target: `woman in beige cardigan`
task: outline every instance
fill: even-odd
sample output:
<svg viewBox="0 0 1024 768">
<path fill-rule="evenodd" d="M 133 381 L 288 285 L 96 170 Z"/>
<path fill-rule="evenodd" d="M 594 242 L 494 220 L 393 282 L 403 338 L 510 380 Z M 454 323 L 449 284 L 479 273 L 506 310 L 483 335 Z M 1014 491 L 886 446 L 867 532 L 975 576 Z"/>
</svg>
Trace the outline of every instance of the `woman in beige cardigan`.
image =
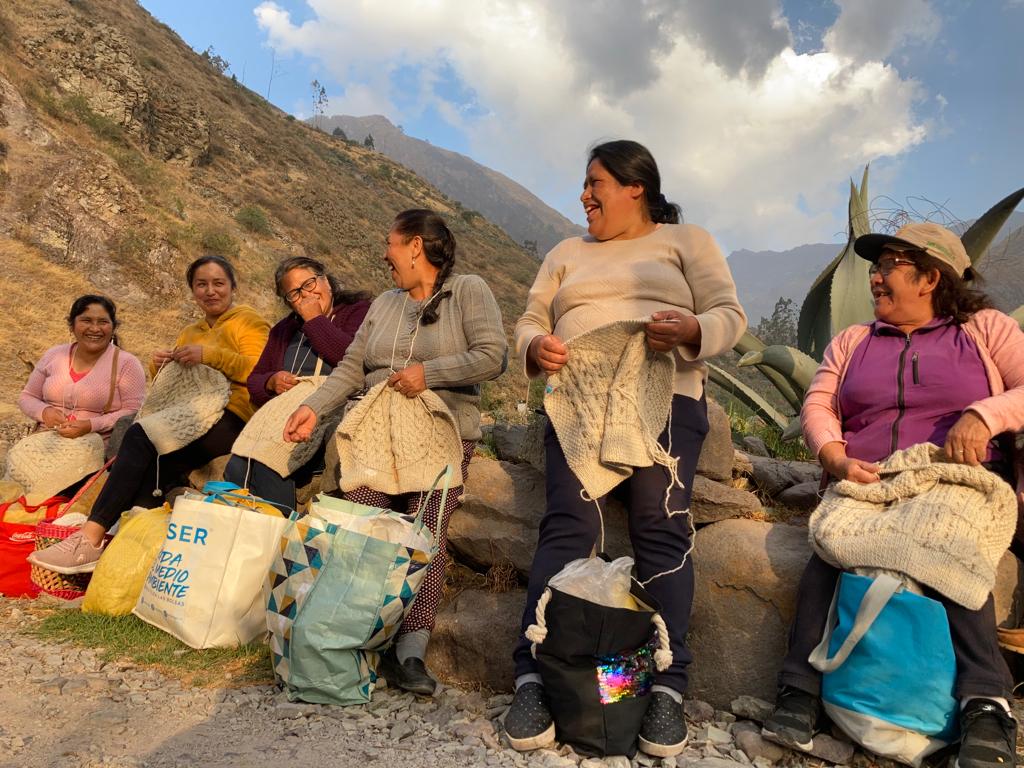
<svg viewBox="0 0 1024 768">
<path fill-rule="evenodd" d="M 657 757 L 680 753 L 687 737 L 682 708 L 690 656 L 685 640 L 693 594 L 693 571 L 690 559 L 691 527 L 686 515 L 670 516 L 663 511 L 667 491 L 672 510 L 687 510 L 696 464 L 708 426 L 704 387 L 706 371 L 702 361 L 733 347 L 747 325 L 725 258 L 711 236 L 698 226 L 680 223 L 679 209 L 660 193 L 660 174 L 649 150 L 632 141 L 611 141 L 591 149 L 581 200 L 586 214 L 589 235 L 563 240 L 546 256 L 528 296 L 526 310 L 516 325 L 515 347 L 530 377 L 555 373 L 566 364 L 571 353 L 565 341 L 614 321 L 651 317 L 644 330 L 649 349 L 673 354 L 675 365 L 670 421 L 658 440 L 675 461 L 680 488 L 662 465 L 636 469 L 621 485 L 629 511 L 629 527 L 639 579 L 650 580 L 648 589 L 659 602 L 669 630 L 674 663 L 655 678 L 651 702 L 640 735 L 640 749 Z M 592 502 L 581 497 L 582 485 L 568 465 L 557 435 L 549 422 L 545 437 L 547 510 L 540 525 L 538 546 L 530 576 L 523 631 L 533 622 L 536 603 L 549 578 L 571 560 L 588 556 L 598 538 L 600 523 Z M 511 745 L 520 750 L 540 748 L 553 740 L 554 728 L 547 700 L 528 641 L 522 636 L 515 652 L 516 696 L 504 723 Z"/>
</svg>

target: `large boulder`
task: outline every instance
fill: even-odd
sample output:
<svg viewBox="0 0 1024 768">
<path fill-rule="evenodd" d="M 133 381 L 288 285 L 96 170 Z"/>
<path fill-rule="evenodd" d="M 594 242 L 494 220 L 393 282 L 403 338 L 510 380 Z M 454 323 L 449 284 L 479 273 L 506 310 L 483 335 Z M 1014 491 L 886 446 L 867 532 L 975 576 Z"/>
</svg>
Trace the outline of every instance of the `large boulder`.
<svg viewBox="0 0 1024 768">
<path fill-rule="evenodd" d="M 475 686 L 482 685 L 495 691 L 511 690 L 513 679 L 512 652 L 519 635 L 520 622 L 525 602 L 525 589 L 499 593 L 476 589 L 466 589 L 439 609 L 429 645 L 426 661 L 431 670 L 447 683 Z"/>
<path fill-rule="evenodd" d="M 709 424 L 710 430 L 703 443 L 696 470 L 697 474 L 714 480 L 725 481 L 731 480 L 734 455 L 729 417 L 721 405 L 708 396 L 707 403 Z"/>
<path fill-rule="evenodd" d="M 449 524 L 448 538 L 449 548 L 458 561 L 483 571 L 495 564 L 510 562 L 522 576 L 528 575 L 537 542 L 537 530 L 546 506 L 544 476 L 530 465 L 497 461 L 477 456 L 471 463 L 464 504 L 453 515 Z M 633 554 L 628 539 L 625 513 L 621 504 L 613 499 L 602 506 L 605 528 L 605 551 L 613 557 Z"/>
<path fill-rule="evenodd" d="M 709 525 L 698 531 L 694 553 L 696 588 L 688 642 L 695 657 L 691 668 L 689 694 L 724 709 L 738 696 L 746 694 L 772 701 L 775 695 L 776 678 L 786 647 L 786 638 L 795 610 L 797 584 L 811 553 L 805 527 L 733 518 Z"/>
</svg>

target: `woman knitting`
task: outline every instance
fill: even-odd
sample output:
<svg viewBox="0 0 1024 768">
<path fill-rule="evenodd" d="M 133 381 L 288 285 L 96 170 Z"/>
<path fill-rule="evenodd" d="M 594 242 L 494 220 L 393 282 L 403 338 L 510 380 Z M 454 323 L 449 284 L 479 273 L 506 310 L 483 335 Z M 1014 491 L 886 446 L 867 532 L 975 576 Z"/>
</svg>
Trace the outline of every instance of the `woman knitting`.
<svg viewBox="0 0 1024 768">
<path fill-rule="evenodd" d="M 871 262 L 869 274 L 876 321 L 847 328 L 833 339 L 806 394 L 801 416 L 805 439 L 830 477 L 864 484 L 879 482 L 879 463 L 898 450 L 922 443 L 941 445 L 950 462 L 997 467 L 1009 458 L 992 438 L 1024 428 L 1024 335 L 1015 320 L 992 308 L 989 298 L 971 288 L 971 263 L 958 236 L 944 227 L 929 223 L 911 223 L 892 236 L 873 234 L 861 236 L 853 243 L 857 254 Z M 1007 704 L 1013 683 L 998 646 L 992 595 L 979 610 L 971 610 L 928 588 L 924 593 L 945 606 L 957 667 L 956 697 L 961 700 L 961 744 L 957 761 L 960 768 L 992 768 L 1014 764 L 1016 724 Z M 808 655 L 821 639 L 840 572 L 815 554 L 811 557 L 799 585 L 797 609 L 779 679 L 780 688 L 774 711 L 765 724 L 763 735 L 793 749 L 810 750 L 820 714 L 821 675 L 808 663 Z"/>
<path fill-rule="evenodd" d="M 136 423 L 127 430 L 111 468 L 109 478 L 94 503 L 88 520 L 79 531 L 58 543 L 32 554 L 29 559 L 39 566 L 64 574 L 92 572 L 103 550 L 105 533 L 125 511 L 135 506 L 150 508 L 163 504 L 162 494 L 182 481 L 189 472 L 230 451 L 233 442 L 253 412 L 245 382 L 266 342 L 269 324 L 247 305 L 234 305 L 234 294 L 237 284 L 234 267 L 223 257 L 208 255 L 195 260 L 186 271 L 186 280 L 204 317 L 181 331 L 173 348 L 155 352 L 150 368 L 153 375 L 172 361 L 186 368 L 203 364 L 223 374 L 230 386 L 230 396 L 225 410 L 205 433 L 177 450 L 161 456 L 141 424 Z"/>
<path fill-rule="evenodd" d="M 284 432 L 285 441 L 307 441 L 321 419 L 327 418 L 359 390 L 381 384 L 403 398 L 417 398 L 429 390 L 443 401 L 446 419 L 453 421 L 461 439 L 461 477 L 465 477 L 476 441 L 480 438 L 479 383 L 496 378 L 505 369 L 507 348 L 500 311 L 487 284 L 477 275 L 452 275 L 456 254 L 455 238 L 438 213 L 417 208 L 398 214 L 387 236 L 384 258 L 397 289 L 384 293 L 373 302 L 345 357 L 327 380 L 289 419 Z M 447 523 L 463 489 L 453 488 L 443 511 L 439 509 L 438 494 L 433 495 L 425 513 L 426 524 L 439 539 L 440 552 L 431 565 L 411 610 L 399 631 L 397 642 L 382 656 L 382 674 L 393 685 L 424 696 L 433 694 L 436 684 L 423 663 L 440 596 L 446 562 Z M 370 482 L 344 492 L 345 498 L 372 506 L 415 511 L 421 493 L 405 493 L 395 496 Z M 408 443 L 420 439 L 421 435 L 406 435 Z"/>
<path fill-rule="evenodd" d="M 103 464 L 104 447 L 117 420 L 138 410 L 144 399 L 146 379 L 139 359 L 118 347 L 116 332 L 118 325 L 115 305 L 108 297 L 90 294 L 78 297 L 72 304 L 67 321 L 74 341 L 53 347 L 45 352 L 30 375 L 18 402 L 20 410 L 36 422 L 36 431 L 51 430 L 61 437 L 83 442 L 95 441 L 93 471 Z M 67 474 L 45 472 L 38 461 L 27 454 L 19 461 L 19 447 L 12 448 L 12 477 L 21 473 L 50 475 L 36 478 L 37 490 L 29 487 L 24 488 L 32 496 L 71 495 L 85 477 L 81 470 L 86 467 L 73 457 L 85 450 L 84 446 L 62 441 L 47 445 L 47 451 L 60 451 L 62 446 L 68 450 Z M 21 447 L 31 452 L 26 442 Z"/>
<path fill-rule="evenodd" d="M 267 344 L 246 382 L 251 402 L 258 408 L 291 390 L 304 378 L 329 375 L 348 349 L 370 306 L 369 293 L 343 290 L 337 279 L 328 273 L 324 264 L 308 257 L 292 257 L 280 262 L 275 275 L 276 293 L 291 311 L 287 316 L 271 328 Z M 281 440 L 282 424 L 280 420 L 273 429 L 266 427 L 267 434 L 253 435 L 252 445 L 245 441 L 244 455 L 233 455 L 225 470 L 225 479 L 248 489 L 255 495 L 292 509 L 296 506 L 295 487 L 303 485 L 324 466 L 324 447 L 321 443 L 303 465 L 284 474 L 253 457 L 263 440 Z"/>
<path fill-rule="evenodd" d="M 693 595 L 693 569 L 689 554 L 692 532 L 686 514 L 668 515 L 666 509 L 688 511 L 691 485 L 708 424 L 704 388 L 706 373 L 701 361 L 733 347 L 747 325 L 725 258 L 711 236 L 698 226 L 680 223 L 679 208 L 664 199 L 657 163 L 646 148 L 633 141 L 612 141 L 595 146 L 590 152 L 581 198 L 590 234 L 562 241 L 545 256 L 515 330 L 516 349 L 530 377 L 555 375 L 572 360 L 571 339 L 616 321 L 648 320 L 638 328 L 649 350 L 670 354 L 676 371 L 665 378 L 670 412 L 657 415 L 670 426 L 649 436 L 660 444 L 664 463 L 635 468 L 619 487 L 624 492 L 638 577 L 660 603 L 670 636 L 673 664 L 657 676 L 640 735 L 640 748 L 653 756 L 670 756 L 682 751 L 687 736 L 682 704 L 690 658 L 685 642 Z M 571 560 L 588 557 L 599 538 L 600 520 L 594 501 L 568 462 L 565 439 L 578 446 L 581 426 L 558 434 L 550 421 L 545 434 L 547 511 L 540 524 L 538 545 L 530 574 L 523 632 L 533 622 L 537 600 L 549 579 Z M 528 640 L 522 635 L 514 652 L 516 693 L 504 724 L 511 744 L 520 751 L 543 747 L 553 740 L 555 731 L 547 697 Z"/>
</svg>

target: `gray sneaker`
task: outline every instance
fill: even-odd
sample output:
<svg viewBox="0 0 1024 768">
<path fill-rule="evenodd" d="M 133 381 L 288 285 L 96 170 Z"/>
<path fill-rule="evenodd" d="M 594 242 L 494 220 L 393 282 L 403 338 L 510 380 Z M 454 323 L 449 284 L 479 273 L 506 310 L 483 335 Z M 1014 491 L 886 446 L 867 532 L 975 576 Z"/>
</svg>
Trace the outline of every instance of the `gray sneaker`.
<svg viewBox="0 0 1024 768">
<path fill-rule="evenodd" d="M 32 553 L 26 558 L 30 563 L 54 572 L 67 575 L 93 572 L 104 548 L 105 541 L 98 547 L 93 546 L 79 530 L 64 539 L 44 549 Z"/>
</svg>

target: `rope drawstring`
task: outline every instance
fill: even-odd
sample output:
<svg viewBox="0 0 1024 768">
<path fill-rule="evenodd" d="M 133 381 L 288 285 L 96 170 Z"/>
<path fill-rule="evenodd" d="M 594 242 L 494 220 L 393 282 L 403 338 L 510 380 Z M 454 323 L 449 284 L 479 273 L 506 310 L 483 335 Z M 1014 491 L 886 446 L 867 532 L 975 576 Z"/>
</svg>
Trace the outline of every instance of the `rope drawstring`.
<svg viewBox="0 0 1024 768">
<path fill-rule="evenodd" d="M 527 629 L 525 633 L 526 638 L 531 641 L 531 653 L 536 659 L 536 649 L 537 645 L 543 643 L 547 636 L 547 632 L 545 612 L 552 595 L 550 587 L 545 589 L 538 601 L 535 614 L 536 623 L 530 625 Z"/>
</svg>

